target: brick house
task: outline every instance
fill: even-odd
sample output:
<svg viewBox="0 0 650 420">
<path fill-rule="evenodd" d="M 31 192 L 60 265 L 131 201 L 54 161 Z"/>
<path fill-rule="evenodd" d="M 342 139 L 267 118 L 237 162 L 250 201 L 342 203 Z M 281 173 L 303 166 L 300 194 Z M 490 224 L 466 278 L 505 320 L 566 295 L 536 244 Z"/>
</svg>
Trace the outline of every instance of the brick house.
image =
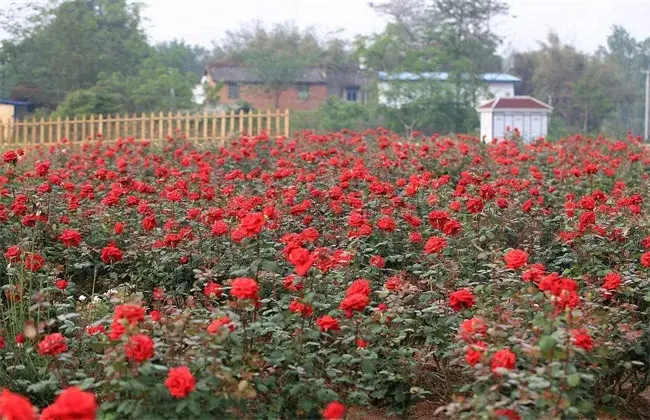
<svg viewBox="0 0 650 420">
<path fill-rule="evenodd" d="M 305 110 L 318 108 L 330 96 L 337 96 L 348 102 L 366 103 L 368 99 L 367 87 L 368 79 L 360 74 L 352 73 L 335 72 L 317 68 L 307 68 L 301 77 L 296 80 L 293 86 L 287 88 L 280 93 L 279 104 L 279 109 Z M 234 107 L 243 102 L 250 103 L 253 108 L 264 109 L 275 107 L 275 93 L 267 91 L 260 80 L 249 73 L 244 65 L 238 62 L 224 61 L 207 64 L 204 74 L 204 81 L 213 87 L 222 82 L 222 88 L 218 93 L 220 105 Z"/>
</svg>

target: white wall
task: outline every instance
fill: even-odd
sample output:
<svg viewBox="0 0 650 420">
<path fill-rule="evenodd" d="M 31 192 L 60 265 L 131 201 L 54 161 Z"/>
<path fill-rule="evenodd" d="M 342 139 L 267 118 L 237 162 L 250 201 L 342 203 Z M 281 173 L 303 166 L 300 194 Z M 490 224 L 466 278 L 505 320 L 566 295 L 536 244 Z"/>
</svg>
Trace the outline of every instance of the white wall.
<svg viewBox="0 0 650 420">
<path fill-rule="evenodd" d="M 501 139 L 505 136 L 507 127 L 509 127 L 511 133 L 516 128 L 519 130 L 524 141 L 531 141 L 540 137 L 546 136 L 548 132 L 548 114 L 546 111 L 526 110 L 494 110 L 490 128 L 493 130 L 492 135 L 489 139 L 490 140 L 494 137 Z M 484 123 L 483 116 L 488 113 L 482 113 L 481 120 L 481 134 L 489 128 L 483 128 Z"/>
<path fill-rule="evenodd" d="M 418 91 L 417 86 L 417 82 L 400 82 L 380 81 L 377 86 L 378 88 L 378 103 L 381 105 L 390 106 L 395 108 L 399 108 L 411 100 L 406 97 L 399 97 L 395 95 L 396 90 L 393 83 L 402 83 L 403 90 L 411 95 L 415 95 Z M 477 98 L 477 106 L 494 97 L 512 97 L 515 93 L 515 82 L 506 83 L 502 82 L 492 82 L 487 85 L 487 90 L 479 90 Z M 423 94 L 425 88 L 423 86 Z"/>
</svg>

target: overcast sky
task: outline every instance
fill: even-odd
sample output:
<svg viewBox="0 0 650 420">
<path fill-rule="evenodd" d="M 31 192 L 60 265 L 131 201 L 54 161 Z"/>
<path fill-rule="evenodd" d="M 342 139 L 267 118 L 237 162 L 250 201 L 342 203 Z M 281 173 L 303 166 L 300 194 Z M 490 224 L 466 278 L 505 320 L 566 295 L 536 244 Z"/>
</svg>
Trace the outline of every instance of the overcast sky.
<svg viewBox="0 0 650 420">
<path fill-rule="evenodd" d="M 210 46 L 212 41 L 221 38 L 225 31 L 254 20 L 269 22 L 295 21 L 299 26 L 316 26 L 324 32 L 341 28 L 344 35 L 351 37 L 357 34 L 381 31 L 386 22 L 375 14 L 365 0 L 141 0 L 146 6 L 144 13 L 147 30 L 153 40 L 158 41 L 182 38 L 192 43 Z M 561 39 L 585 51 L 591 52 L 604 43 L 612 25 L 617 24 L 622 25 L 638 39 L 650 38 L 650 0 L 509 0 L 510 14 L 494 23 L 496 31 L 505 38 L 502 52 L 535 48 L 537 40 L 544 40 L 549 30 L 557 30 Z"/>
</svg>

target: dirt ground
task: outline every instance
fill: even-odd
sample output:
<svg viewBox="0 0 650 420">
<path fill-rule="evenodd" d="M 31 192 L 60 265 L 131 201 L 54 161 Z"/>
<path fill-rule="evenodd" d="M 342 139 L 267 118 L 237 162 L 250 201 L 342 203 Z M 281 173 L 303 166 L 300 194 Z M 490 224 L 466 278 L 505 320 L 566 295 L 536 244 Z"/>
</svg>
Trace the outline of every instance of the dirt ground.
<svg viewBox="0 0 650 420">
<path fill-rule="evenodd" d="M 448 420 L 448 416 L 440 415 L 435 416 L 433 413 L 439 407 L 427 401 L 423 401 L 418 403 L 412 408 L 407 415 L 401 416 L 394 414 L 390 414 L 384 409 L 369 407 L 352 407 L 349 411 L 347 418 L 349 420 L 395 420 L 399 419 L 420 420 Z M 597 420 L 650 420 L 650 388 L 642 394 L 642 398 L 635 407 L 630 407 L 632 412 L 615 416 L 604 414 L 598 415 Z"/>
</svg>

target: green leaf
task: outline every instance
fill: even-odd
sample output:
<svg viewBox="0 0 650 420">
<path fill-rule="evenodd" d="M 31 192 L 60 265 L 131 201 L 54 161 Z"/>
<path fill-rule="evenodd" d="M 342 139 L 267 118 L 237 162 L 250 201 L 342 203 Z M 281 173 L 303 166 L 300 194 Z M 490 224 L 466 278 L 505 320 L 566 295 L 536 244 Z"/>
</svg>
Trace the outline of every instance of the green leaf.
<svg viewBox="0 0 650 420">
<path fill-rule="evenodd" d="M 557 341 L 551 336 L 544 336 L 539 342 L 539 346 L 541 350 L 546 351 L 547 351 L 553 348 L 557 343 Z"/>
<path fill-rule="evenodd" d="M 579 373 L 575 373 L 570 375 L 567 377 L 567 384 L 571 387 L 575 387 L 579 385 L 581 380 L 580 375 Z"/>
</svg>

